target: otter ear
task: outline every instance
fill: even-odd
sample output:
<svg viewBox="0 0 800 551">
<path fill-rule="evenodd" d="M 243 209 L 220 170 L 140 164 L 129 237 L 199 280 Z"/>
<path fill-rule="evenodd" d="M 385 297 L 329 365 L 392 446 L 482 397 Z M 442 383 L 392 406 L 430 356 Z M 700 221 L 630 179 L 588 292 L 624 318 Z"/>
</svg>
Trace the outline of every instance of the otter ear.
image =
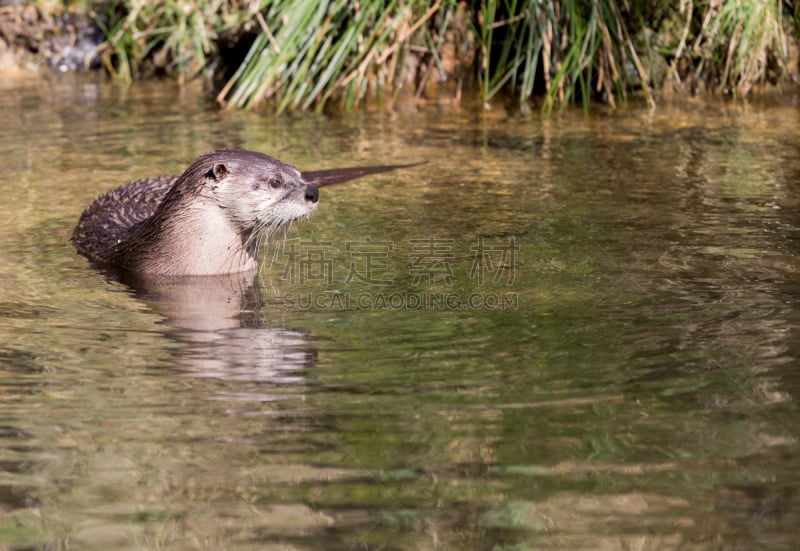
<svg viewBox="0 0 800 551">
<path fill-rule="evenodd" d="M 216 163 L 206 174 L 206 176 L 218 182 L 224 178 L 228 174 L 229 170 L 225 164 L 221 163 Z"/>
</svg>

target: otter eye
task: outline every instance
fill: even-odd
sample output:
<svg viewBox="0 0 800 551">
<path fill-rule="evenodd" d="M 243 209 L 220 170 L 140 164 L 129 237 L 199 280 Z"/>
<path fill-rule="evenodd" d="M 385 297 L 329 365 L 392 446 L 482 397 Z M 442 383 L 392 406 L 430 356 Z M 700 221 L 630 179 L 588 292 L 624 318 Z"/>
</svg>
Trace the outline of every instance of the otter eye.
<svg viewBox="0 0 800 551">
<path fill-rule="evenodd" d="M 282 180 L 278 178 L 271 178 L 268 180 L 268 184 L 271 188 L 276 189 L 280 188 L 283 184 Z"/>
</svg>

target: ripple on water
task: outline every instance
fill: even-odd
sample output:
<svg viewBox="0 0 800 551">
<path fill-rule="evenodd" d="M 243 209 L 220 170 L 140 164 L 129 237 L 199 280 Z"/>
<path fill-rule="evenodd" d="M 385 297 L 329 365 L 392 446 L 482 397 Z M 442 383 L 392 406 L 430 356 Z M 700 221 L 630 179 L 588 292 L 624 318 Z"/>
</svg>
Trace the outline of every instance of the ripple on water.
<svg viewBox="0 0 800 551">
<path fill-rule="evenodd" d="M 206 98 L 162 85 L 137 84 L 127 92 L 105 83 L 57 81 L 0 88 L 0 109 L 10 122 L 0 140 L 5 169 L 0 177 L 0 281 L 0 442 L 2 545 L 96 548 L 197 547 L 243 549 L 291 543 L 300 547 L 487 548 L 704 545 L 727 540 L 754 547 L 787 541 L 799 525 L 790 498 L 798 490 L 796 436 L 798 285 L 796 110 L 739 111 L 730 105 L 710 112 L 628 113 L 599 118 L 566 112 L 546 121 L 499 120 L 484 115 L 419 113 L 391 119 L 366 113 L 330 118 L 298 114 L 287 118 L 206 110 Z M 283 250 L 261 271 L 256 287 L 242 286 L 227 294 L 201 284 L 135 291 L 90 267 L 68 244 L 69 233 L 80 212 L 98 193 L 135 177 L 180 171 L 198 155 L 215 147 L 243 146 L 282 156 L 308 170 L 355 164 L 428 160 L 428 165 L 326 190 L 316 217 L 289 230 L 295 244 L 328 243 L 320 258 L 331 261 L 331 280 L 286 281 Z M 380 293 L 449 293 L 458 297 L 515 294 L 514 307 L 369 306 L 351 309 L 300 305 L 297 297 L 376 296 Z M 393 282 L 386 288 L 348 277 L 352 247 L 369 239 L 392 244 L 374 277 Z M 497 252 L 511 243 L 518 256 L 489 258 L 493 271 L 474 278 L 476 243 Z M 439 244 L 432 257 L 452 280 L 431 281 L 419 273 L 424 243 Z"/>
</svg>

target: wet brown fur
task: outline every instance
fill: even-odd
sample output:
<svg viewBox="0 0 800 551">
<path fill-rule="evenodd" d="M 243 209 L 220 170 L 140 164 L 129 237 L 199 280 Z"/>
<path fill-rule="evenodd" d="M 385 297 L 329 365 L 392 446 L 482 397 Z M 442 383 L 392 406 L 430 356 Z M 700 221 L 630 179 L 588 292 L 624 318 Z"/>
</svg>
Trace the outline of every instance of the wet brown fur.
<svg viewBox="0 0 800 551">
<path fill-rule="evenodd" d="M 136 180 L 117 188 L 98 198 L 83 213 L 72 235 L 72 242 L 80 253 L 100 263 L 125 268 L 133 272 L 172 275 L 190 275 L 237 272 L 254 268 L 261 235 L 298 218 L 310 215 L 317 203 L 308 198 L 309 189 L 398 168 L 403 165 L 360 167 L 300 173 L 293 167 L 261 153 L 239 150 L 219 150 L 200 157 L 181 176 L 163 176 Z M 278 190 L 270 189 L 268 182 L 271 178 L 281 178 L 284 187 Z M 272 197 L 282 194 L 279 201 L 270 207 L 263 206 Z"/>
</svg>

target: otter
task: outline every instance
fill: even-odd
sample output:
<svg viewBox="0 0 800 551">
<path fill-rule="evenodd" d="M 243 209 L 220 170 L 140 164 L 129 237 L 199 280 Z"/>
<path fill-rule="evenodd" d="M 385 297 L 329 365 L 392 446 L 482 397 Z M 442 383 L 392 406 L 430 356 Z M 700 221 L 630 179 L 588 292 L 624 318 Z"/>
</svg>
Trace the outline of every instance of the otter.
<svg viewBox="0 0 800 551">
<path fill-rule="evenodd" d="M 113 190 L 95 200 L 83 213 L 70 239 L 79 253 L 100 264 L 120 268 L 131 273 L 164 276 L 196 276 L 229 274 L 255 270 L 260 243 L 272 232 L 296 220 L 310 216 L 318 206 L 319 187 L 412 165 L 390 165 L 336 169 L 301 173 L 297 168 L 262 153 L 243 150 L 218 150 L 199 157 L 179 176 L 161 176 L 136 180 Z"/>
</svg>

